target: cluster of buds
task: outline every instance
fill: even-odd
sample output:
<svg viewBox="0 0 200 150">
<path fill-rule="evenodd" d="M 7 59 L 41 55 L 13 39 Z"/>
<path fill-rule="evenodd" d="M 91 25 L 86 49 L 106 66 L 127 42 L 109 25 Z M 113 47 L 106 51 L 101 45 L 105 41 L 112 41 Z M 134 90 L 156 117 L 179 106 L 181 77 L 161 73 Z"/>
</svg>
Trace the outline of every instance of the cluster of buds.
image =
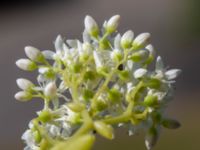
<svg viewBox="0 0 200 150">
<path fill-rule="evenodd" d="M 83 33 L 83 40 L 65 40 L 59 35 L 55 41 L 55 51 L 46 50 L 42 51 L 31 46 L 25 47 L 25 52 L 28 58 L 16 60 L 16 65 L 21 69 L 27 71 L 34 71 L 38 69 L 37 84 L 23 78 L 17 79 L 17 84 L 22 91 L 16 93 L 15 98 L 20 101 L 29 101 L 35 98 L 39 98 L 43 101 L 44 105 L 43 109 L 37 112 L 37 116 L 30 121 L 29 127 L 22 136 L 26 144 L 25 150 L 90 150 L 94 143 L 96 133 L 108 139 L 114 139 L 114 129 L 123 126 L 127 128 L 129 135 L 136 133 L 141 130 L 144 130 L 146 134 L 145 141 L 146 148 L 149 150 L 155 145 L 159 137 L 160 131 L 163 127 L 171 129 L 177 129 L 180 125 L 176 120 L 168 118 L 165 114 L 165 109 L 167 105 L 173 97 L 174 86 L 175 78 L 182 72 L 178 69 L 167 70 L 160 56 L 156 57 L 154 47 L 149 43 L 150 33 L 144 33 L 140 34 L 135 37 L 133 31 L 129 30 L 122 35 L 117 32 L 120 16 L 116 14 L 103 24 L 101 30 L 95 20 L 90 16 L 86 16 L 84 21 L 85 29 Z M 155 69 L 150 69 L 149 65 L 153 63 L 155 59 Z"/>
</svg>

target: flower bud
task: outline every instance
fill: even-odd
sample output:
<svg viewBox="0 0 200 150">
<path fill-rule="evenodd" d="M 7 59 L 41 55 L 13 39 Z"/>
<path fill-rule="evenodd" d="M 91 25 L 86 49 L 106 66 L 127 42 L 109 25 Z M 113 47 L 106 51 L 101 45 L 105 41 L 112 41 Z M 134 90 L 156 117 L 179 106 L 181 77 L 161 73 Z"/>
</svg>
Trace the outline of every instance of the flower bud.
<svg viewBox="0 0 200 150">
<path fill-rule="evenodd" d="M 121 39 L 121 46 L 125 49 L 126 49 L 130 47 L 133 40 L 134 35 L 133 31 L 129 30 L 128 31 L 124 33 Z"/>
<path fill-rule="evenodd" d="M 32 71 L 36 69 L 37 67 L 37 65 L 32 61 L 28 59 L 20 59 L 16 61 L 16 65 L 21 69 L 27 71 Z"/>
<path fill-rule="evenodd" d="M 91 149 L 93 145 L 95 140 L 95 136 L 90 134 L 85 134 L 87 135 L 82 135 L 78 137 L 75 139 L 70 139 L 64 142 L 57 143 L 51 150 L 91 150 Z"/>
<path fill-rule="evenodd" d="M 144 104 L 147 106 L 151 106 L 149 107 L 154 106 L 158 104 L 158 97 L 153 95 L 147 95 L 144 99 Z"/>
<path fill-rule="evenodd" d="M 118 92 L 120 91 L 115 88 L 113 88 L 109 90 L 108 93 L 108 99 L 112 101 L 111 102 L 115 103 L 120 102 L 121 96 L 122 96 L 120 92 Z"/>
<path fill-rule="evenodd" d="M 34 86 L 32 82 L 28 80 L 23 78 L 20 78 L 16 80 L 16 82 L 19 88 L 23 90 L 25 90 L 29 89 Z"/>
<path fill-rule="evenodd" d="M 161 81 L 160 80 L 155 78 L 151 78 L 150 80 L 145 83 L 146 86 L 151 88 L 154 89 L 159 89 L 161 86 Z"/>
<path fill-rule="evenodd" d="M 171 129 L 176 129 L 180 127 L 181 125 L 177 120 L 169 119 L 165 119 L 162 121 L 162 125 L 166 128 Z"/>
<path fill-rule="evenodd" d="M 70 108 L 68 109 L 70 109 L 75 112 L 80 112 L 84 109 L 84 105 L 80 103 L 70 103 L 66 105 Z"/>
<path fill-rule="evenodd" d="M 39 130 L 38 132 L 37 130 L 33 132 L 34 140 L 38 143 L 40 143 L 42 139 L 41 134 L 40 135 Z"/>
<path fill-rule="evenodd" d="M 120 80 L 125 81 L 131 80 L 130 79 L 130 75 L 128 70 L 123 70 L 119 72 L 118 71 Z"/>
<path fill-rule="evenodd" d="M 149 52 L 151 56 L 152 54 L 153 58 L 156 54 L 155 55 L 155 50 L 153 46 L 153 45 L 150 44 L 146 46 L 145 49 L 147 49 Z"/>
<path fill-rule="evenodd" d="M 86 31 L 92 36 L 97 37 L 99 33 L 99 29 L 97 23 L 96 22 L 91 16 L 87 15 L 85 18 L 84 22 Z"/>
<path fill-rule="evenodd" d="M 43 121 L 41 122 L 45 123 L 51 120 L 53 116 L 52 115 L 49 110 L 44 110 L 38 114 L 40 115 L 38 116 L 40 121 Z"/>
<path fill-rule="evenodd" d="M 145 50 L 140 50 L 138 51 L 133 53 L 130 57 L 131 60 L 135 62 L 138 62 L 143 61 L 144 63 L 145 59 L 146 61 L 149 55 L 149 52 Z"/>
<path fill-rule="evenodd" d="M 156 128 L 153 127 L 149 129 L 146 135 L 145 139 L 145 143 L 147 150 L 151 150 L 156 144 L 158 139 L 158 130 L 157 132 Z"/>
<path fill-rule="evenodd" d="M 28 58 L 29 58 L 33 61 L 40 62 L 44 62 L 45 58 L 41 51 L 34 47 L 30 46 L 26 46 L 25 48 L 25 52 Z"/>
<path fill-rule="evenodd" d="M 16 98 L 14 99 L 16 99 L 23 102 L 28 101 L 32 99 L 32 94 L 28 92 L 24 91 L 19 91 L 21 92 L 17 92 L 14 97 Z"/>
<path fill-rule="evenodd" d="M 104 99 L 100 97 L 100 98 L 97 99 L 94 107 L 99 111 L 101 111 L 107 108 L 108 106 L 108 102 Z"/>
<path fill-rule="evenodd" d="M 121 51 L 116 49 L 112 51 L 111 56 L 112 60 L 115 62 L 119 62 L 123 59 L 123 55 Z"/>
<path fill-rule="evenodd" d="M 137 69 L 134 73 L 134 77 L 137 79 L 144 77 L 147 73 L 147 70 L 142 68 Z"/>
<path fill-rule="evenodd" d="M 172 80 L 176 78 L 176 77 L 180 75 L 181 71 L 180 69 L 172 69 L 167 71 L 166 70 L 165 75 L 168 80 Z"/>
<path fill-rule="evenodd" d="M 101 121 L 97 121 L 95 122 L 94 123 L 94 127 L 97 132 L 104 137 L 111 140 L 112 139 L 114 138 L 113 131 L 113 129 L 111 125 L 108 125 Z"/>
<path fill-rule="evenodd" d="M 117 28 L 119 24 L 120 16 L 121 15 L 114 15 L 116 16 L 112 16 L 108 21 L 106 25 L 106 32 L 108 32 L 110 34 L 116 31 Z"/>
<path fill-rule="evenodd" d="M 44 95 L 49 98 L 51 98 L 51 99 L 56 97 L 57 92 L 57 88 L 55 82 L 51 82 L 47 84 L 44 90 Z"/>
<path fill-rule="evenodd" d="M 91 100 L 93 98 L 94 94 L 94 92 L 93 91 L 88 89 L 84 89 L 83 92 L 83 99 L 87 101 Z"/>
<path fill-rule="evenodd" d="M 150 33 L 142 33 L 138 35 L 134 40 L 132 45 L 134 50 L 140 49 L 145 47 L 147 45 L 150 38 Z"/>
</svg>

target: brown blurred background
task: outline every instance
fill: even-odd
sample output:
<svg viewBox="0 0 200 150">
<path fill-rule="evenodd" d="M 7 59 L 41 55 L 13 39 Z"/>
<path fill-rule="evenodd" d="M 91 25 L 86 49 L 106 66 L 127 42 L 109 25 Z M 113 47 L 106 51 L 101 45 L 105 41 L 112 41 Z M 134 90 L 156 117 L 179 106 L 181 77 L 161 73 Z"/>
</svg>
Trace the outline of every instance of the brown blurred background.
<svg viewBox="0 0 200 150">
<path fill-rule="evenodd" d="M 41 49 L 53 49 L 53 41 L 58 34 L 62 34 L 65 38 L 80 38 L 83 30 L 83 21 L 85 15 L 90 14 L 100 23 L 115 14 L 121 14 L 121 22 L 119 30 L 121 33 L 131 28 L 137 34 L 143 32 L 148 32 L 152 33 L 152 42 L 157 49 L 157 53 L 163 57 L 165 63 L 170 67 L 180 68 L 184 71 L 177 81 L 177 89 L 175 99 L 169 107 L 168 112 L 169 116 L 176 118 L 182 123 L 182 127 L 177 131 L 164 130 L 156 147 L 155 150 L 200 150 L 200 98 L 200 9 L 200 0 L 53 0 L 16 0 L 14 1 L 8 0 L 0 3 L 0 66 L 1 70 L 0 75 L 0 93 L 1 97 L 0 108 L 0 150 L 19 150 L 23 149 L 23 144 L 20 138 L 22 134 L 27 127 L 29 120 L 35 116 L 35 111 L 40 110 L 42 106 L 40 101 L 34 101 L 26 103 L 21 103 L 16 101 L 13 96 L 18 90 L 15 81 L 17 77 L 24 77 L 36 80 L 32 74 L 21 71 L 15 65 L 16 60 L 25 56 L 23 48 L 27 45 L 32 45 Z M 117 137 L 114 141 L 109 141 L 99 138 L 95 146 L 94 150 L 119 150 L 123 149 L 130 150 L 145 150 L 144 144 L 143 135 L 128 137 L 126 131 L 121 130 L 117 132 Z"/>
</svg>

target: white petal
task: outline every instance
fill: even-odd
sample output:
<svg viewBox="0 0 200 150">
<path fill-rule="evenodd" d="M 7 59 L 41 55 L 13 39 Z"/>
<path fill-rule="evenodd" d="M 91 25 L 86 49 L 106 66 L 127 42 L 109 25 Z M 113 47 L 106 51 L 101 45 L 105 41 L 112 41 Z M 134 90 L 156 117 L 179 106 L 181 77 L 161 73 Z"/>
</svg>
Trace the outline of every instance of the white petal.
<svg viewBox="0 0 200 150">
<path fill-rule="evenodd" d="M 54 98 L 55 97 L 57 92 L 57 88 L 55 82 L 51 82 L 47 84 L 44 90 L 45 97 L 46 96 L 47 96 L 51 98 Z"/>
<path fill-rule="evenodd" d="M 33 83 L 31 81 L 24 78 L 20 78 L 16 80 L 16 82 L 19 88 L 23 89 L 21 90 L 26 90 L 32 86 L 33 86 Z"/>
<path fill-rule="evenodd" d="M 118 26 L 119 25 L 120 15 L 117 15 L 113 16 L 108 20 L 107 25 L 108 28 L 113 28 L 115 30 Z"/>
<path fill-rule="evenodd" d="M 75 48 L 77 48 L 78 44 L 77 46 L 77 40 L 70 40 L 70 39 L 66 41 L 69 46 Z"/>
<path fill-rule="evenodd" d="M 152 56 L 155 56 L 156 55 L 155 50 L 153 46 L 153 45 L 150 44 L 145 47 L 148 51 L 149 51 Z"/>
<path fill-rule="evenodd" d="M 34 47 L 30 46 L 26 46 L 25 49 L 25 53 L 29 59 L 30 58 L 32 60 L 37 60 L 38 57 L 41 53 L 41 51 Z"/>
<path fill-rule="evenodd" d="M 165 75 L 168 80 L 172 80 L 176 78 L 181 72 L 181 70 L 179 69 L 170 69 L 172 70 L 167 70 L 169 71 L 165 72 Z"/>
<path fill-rule="evenodd" d="M 147 70 L 142 68 L 138 69 L 134 72 L 134 77 L 137 79 L 143 77 L 147 74 Z"/>
<path fill-rule="evenodd" d="M 134 40 L 134 43 L 137 45 L 146 45 L 148 42 L 150 37 L 150 33 L 143 33 L 139 34 Z"/>
<path fill-rule="evenodd" d="M 114 42 L 114 48 L 116 49 L 120 49 L 121 48 L 120 43 L 121 39 L 121 35 L 119 34 L 118 33 L 115 37 Z"/>
<path fill-rule="evenodd" d="M 63 49 L 63 44 L 64 42 L 61 36 L 62 35 L 58 35 L 55 41 L 55 50 L 58 51 L 62 51 Z"/>
<path fill-rule="evenodd" d="M 90 33 L 94 30 L 98 29 L 98 26 L 96 22 L 91 16 L 87 15 L 85 18 L 84 22 L 85 28 L 88 33 Z"/>
<path fill-rule="evenodd" d="M 155 70 L 158 71 L 163 71 L 164 69 L 164 65 L 161 57 L 159 56 L 158 55 L 156 62 L 156 66 Z"/>
<path fill-rule="evenodd" d="M 84 29 L 83 36 L 83 42 L 85 43 L 86 42 L 90 43 L 91 39 L 87 31 L 85 30 Z"/>
<path fill-rule="evenodd" d="M 46 59 L 52 60 L 55 53 L 52 51 L 48 50 L 44 50 L 43 52 L 42 50 L 42 53 Z"/>
</svg>

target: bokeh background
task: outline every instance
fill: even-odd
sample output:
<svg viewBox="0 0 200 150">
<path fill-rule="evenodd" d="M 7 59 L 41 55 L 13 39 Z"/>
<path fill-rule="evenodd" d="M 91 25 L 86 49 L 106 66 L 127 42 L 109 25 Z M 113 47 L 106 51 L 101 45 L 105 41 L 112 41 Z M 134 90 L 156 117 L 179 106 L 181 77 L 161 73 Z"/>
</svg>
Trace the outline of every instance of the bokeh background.
<svg viewBox="0 0 200 150">
<path fill-rule="evenodd" d="M 177 81 L 177 89 L 175 99 L 168 108 L 168 115 L 178 119 L 182 123 L 182 127 L 175 131 L 168 130 L 164 129 L 155 150 L 200 150 L 200 92 L 200 0 L 27 0 L 17 0 L 13 1 L 9 0 L 0 3 L 0 99 L 0 150 L 22 150 L 24 145 L 20 139 L 21 135 L 27 127 L 29 120 L 35 116 L 35 111 L 40 110 L 42 106 L 40 101 L 34 101 L 26 103 L 21 103 L 16 101 L 13 96 L 18 90 L 15 81 L 17 77 L 25 77 L 35 80 L 32 74 L 21 71 L 15 65 L 16 60 L 25 56 L 23 48 L 27 45 L 32 45 L 41 49 L 53 49 L 53 42 L 58 34 L 62 34 L 65 38 L 81 38 L 81 33 L 83 30 L 83 22 L 85 15 L 90 14 L 100 23 L 115 14 L 121 14 L 120 32 L 124 32 L 131 28 L 136 34 L 147 31 L 152 33 L 152 42 L 157 49 L 157 53 L 163 57 L 164 61 L 169 67 L 180 68 L 184 71 Z M 123 149 L 130 150 L 145 150 L 143 137 L 143 134 L 135 136 L 128 137 L 126 131 L 122 130 L 116 132 L 117 138 L 113 141 L 109 141 L 99 138 L 95 146 L 94 150 L 119 150 Z"/>
</svg>

